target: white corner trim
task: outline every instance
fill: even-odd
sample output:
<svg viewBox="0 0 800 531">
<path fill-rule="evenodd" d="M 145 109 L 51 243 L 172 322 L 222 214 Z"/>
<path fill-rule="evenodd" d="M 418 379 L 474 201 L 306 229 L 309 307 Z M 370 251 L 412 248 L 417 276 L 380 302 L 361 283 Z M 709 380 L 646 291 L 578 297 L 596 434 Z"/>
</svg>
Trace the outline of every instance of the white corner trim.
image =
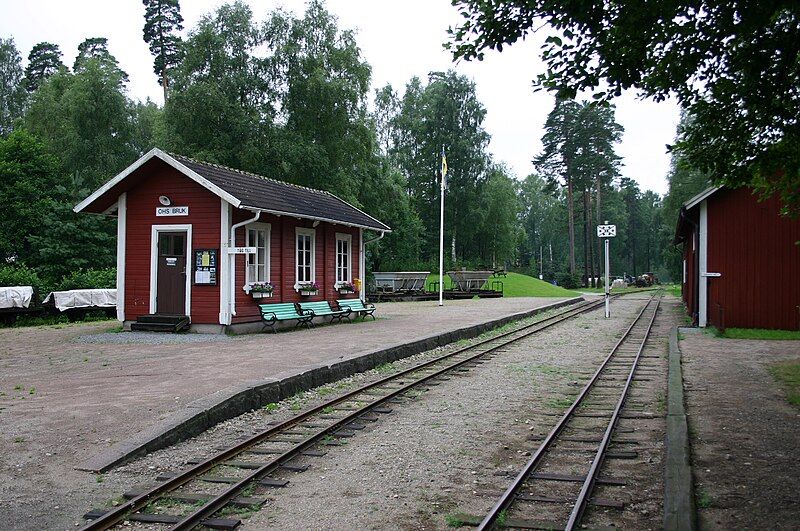
<svg viewBox="0 0 800 531">
<path fill-rule="evenodd" d="M 185 314 L 191 319 L 191 278 L 192 232 L 192 224 L 176 224 L 174 225 L 152 225 L 151 230 L 151 250 L 150 273 L 150 289 L 149 304 L 150 308 L 149 313 L 154 314 L 157 309 L 156 301 L 157 293 L 157 274 L 158 252 L 158 233 L 163 232 L 186 232 L 186 252 Z"/>
<path fill-rule="evenodd" d="M 127 194 L 123 193 L 118 197 L 117 204 L 117 259 L 116 278 L 117 298 L 116 307 L 118 320 L 124 323 L 125 317 L 125 275 L 126 253 L 126 225 L 127 203 Z"/>
<path fill-rule="evenodd" d="M 316 282 L 316 230 L 312 228 L 295 227 L 294 253 L 295 257 L 295 267 L 294 272 L 295 282 L 293 286 L 295 291 L 299 291 L 299 286 L 300 282 L 297 277 L 298 265 L 297 236 L 303 234 L 311 237 L 311 247 L 310 251 L 311 259 L 310 267 L 311 273 L 311 279 L 302 282 Z"/>
<path fill-rule="evenodd" d="M 704 199 L 700 204 L 699 231 L 699 279 L 698 302 L 698 327 L 706 327 L 708 318 L 708 279 L 706 275 L 708 268 L 708 202 Z"/>
<path fill-rule="evenodd" d="M 366 287 L 365 278 L 366 280 L 365 271 L 365 257 L 364 250 L 363 229 L 359 228 L 359 271 L 360 285 L 359 295 L 362 301 L 362 302 L 366 302 Z"/>
<path fill-rule="evenodd" d="M 231 295 L 230 290 L 229 276 L 230 261 L 227 254 L 229 243 L 228 243 L 231 220 L 231 211 L 230 204 L 226 200 L 221 198 L 220 200 L 221 206 L 220 252 L 218 258 L 218 270 L 217 281 L 220 293 L 220 302 L 219 323 L 223 325 L 231 325 L 230 303 L 229 303 Z"/>
<path fill-rule="evenodd" d="M 157 148 L 153 148 L 124 170 L 108 181 L 89 196 L 78 204 L 73 209 L 74 212 L 80 212 L 85 208 L 135 171 L 152 158 L 157 157 L 183 174 L 218 196 L 224 199 L 237 208 L 241 204 L 240 200 L 212 183 L 197 173 L 176 160 L 171 156 Z"/>
</svg>

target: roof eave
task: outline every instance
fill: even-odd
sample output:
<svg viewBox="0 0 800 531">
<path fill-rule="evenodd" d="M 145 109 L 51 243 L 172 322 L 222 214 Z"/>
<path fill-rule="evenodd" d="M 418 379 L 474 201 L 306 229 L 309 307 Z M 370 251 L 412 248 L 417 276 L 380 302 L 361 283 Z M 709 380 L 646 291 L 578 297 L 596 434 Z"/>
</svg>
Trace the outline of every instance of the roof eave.
<svg viewBox="0 0 800 531">
<path fill-rule="evenodd" d="M 386 225 L 376 220 L 382 226 L 372 226 L 348 222 L 335 219 L 308 215 L 292 212 L 261 208 L 261 207 L 245 205 L 238 206 L 243 209 L 255 212 L 258 211 L 279 216 L 287 216 L 318 221 L 371 230 L 390 233 L 392 229 Z"/>
<path fill-rule="evenodd" d="M 706 199 L 718 191 L 722 189 L 722 186 L 711 186 L 698 194 L 682 204 L 686 210 L 690 210 Z"/>
</svg>

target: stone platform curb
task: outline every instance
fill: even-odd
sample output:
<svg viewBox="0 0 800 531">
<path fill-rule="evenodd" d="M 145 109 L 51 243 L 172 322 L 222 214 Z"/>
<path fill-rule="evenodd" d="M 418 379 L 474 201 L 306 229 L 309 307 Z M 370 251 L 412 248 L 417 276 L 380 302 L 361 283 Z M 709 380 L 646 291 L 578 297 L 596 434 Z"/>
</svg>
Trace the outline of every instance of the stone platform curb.
<svg viewBox="0 0 800 531">
<path fill-rule="evenodd" d="M 678 327 L 671 329 L 669 340 L 669 359 L 668 396 L 666 424 L 665 495 L 664 502 L 664 529 L 668 531 L 693 531 L 697 529 L 690 455 L 690 450 L 687 421 L 684 403 L 683 382 L 681 362 L 681 353 L 678 341 Z"/>
<path fill-rule="evenodd" d="M 219 423 L 272 402 L 278 402 L 296 394 L 373 368 L 382 364 L 391 362 L 464 339 L 470 339 L 497 327 L 547 311 L 578 303 L 584 297 L 576 297 L 475 325 L 450 331 L 334 363 L 327 362 L 302 367 L 281 373 L 272 378 L 251 381 L 219 391 L 189 403 L 184 409 L 173 414 L 161 421 L 80 464 L 76 469 L 93 472 L 103 472 L 133 459 L 172 445 L 197 435 Z"/>
</svg>

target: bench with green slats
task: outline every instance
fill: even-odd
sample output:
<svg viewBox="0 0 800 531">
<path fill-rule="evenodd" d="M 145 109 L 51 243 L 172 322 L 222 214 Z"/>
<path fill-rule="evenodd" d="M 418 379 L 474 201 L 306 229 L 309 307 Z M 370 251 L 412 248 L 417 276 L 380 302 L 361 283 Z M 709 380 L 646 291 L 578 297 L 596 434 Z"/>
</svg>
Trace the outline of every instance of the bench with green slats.
<svg viewBox="0 0 800 531">
<path fill-rule="evenodd" d="M 338 307 L 343 310 L 347 309 L 351 312 L 361 315 L 364 320 L 369 315 L 375 320 L 374 314 L 376 307 L 372 304 L 365 305 L 358 297 L 353 299 L 341 299 L 337 300 Z"/>
<path fill-rule="evenodd" d="M 323 317 L 330 316 L 331 318 L 330 322 L 337 320 L 341 321 L 344 317 L 349 320 L 349 314 L 352 312 L 348 309 L 333 309 L 328 301 L 319 301 L 317 302 L 299 302 L 298 304 L 303 312 L 312 312 L 314 317 Z"/>
<path fill-rule="evenodd" d="M 274 333 L 276 331 L 274 327 L 277 322 L 295 320 L 297 321 L 296 326 L 305 325 L 309 327 L 313 326 L 312 321 L 314 314 L 311 312 L 306 312 L 298 309 L 295 303 L 276 303 L 274 304 L 263 304 L 259 305 L 262 319 L 264 322 L 264 329 L 270 327 Z"/>
</svg>

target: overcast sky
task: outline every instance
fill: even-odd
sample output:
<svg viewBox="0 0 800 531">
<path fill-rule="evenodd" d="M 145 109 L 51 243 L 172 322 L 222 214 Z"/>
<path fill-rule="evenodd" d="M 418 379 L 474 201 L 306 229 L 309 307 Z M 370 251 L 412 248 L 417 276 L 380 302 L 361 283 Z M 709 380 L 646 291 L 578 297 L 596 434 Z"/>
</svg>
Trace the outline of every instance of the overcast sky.
<svg viewBox="0 0 800 531">
<path fill-rule="evenodd" d="M 448 0 L 328 0 L 328 9 L 339 17 L 339 28 L 357 30 L 357 40 L 364 56 L 373 69 L 373 89 L 390 83 L 400 91 L 414 74 L 426 80 L 428 72 L 453 68 L 475 80 L 479 99 L 487 108 L 485 127 L 492 137 L 490 149 L 496 160 L 504 162 L 521 178 L 533 171 L 531 160 L 540 149 L 544 123 L 553 103 L 552 95 L 532 92 L 531 79 L 543 70 L 538 47 L 545 34 L 505 49 L 502 54 L 490 53 L 483 62 L 453 64 L 449 53 L 442 49 L 447 27 L 459 22 L 459 16 Z M 0 38 L 13 37 L 24 62 L 33 45 L 41 41 L 53 42 L 61 47 L 66 65 L 71 66 L 79 43 L 88 37 L 108 37 L 110 50 L 130 77 L 129 92 L 132 98 L 162 100 L 161 89 L 152 70 L 152 56 L 142 38 L 144 8 L 140 0 L 0 0 Z M 669 159 L 664 146 L 672 142 L 679 115 L 675 102 L 656 103 L 638 100 L 634 94 L 624 94 L 617 102 L 617 120 L 626 130 L 617 151 L 623 158 L 623 175 L 636 179 L 642 188 L 665 194 Z M 225 0 L 181 0 L 185 32 L 193 27 L 201 16 L 224 4 Z M 300 0 L 248 0 L 257 20 L 261 22 L 276 5 L 301 14 L 306 4 Z"/>
</svg>

